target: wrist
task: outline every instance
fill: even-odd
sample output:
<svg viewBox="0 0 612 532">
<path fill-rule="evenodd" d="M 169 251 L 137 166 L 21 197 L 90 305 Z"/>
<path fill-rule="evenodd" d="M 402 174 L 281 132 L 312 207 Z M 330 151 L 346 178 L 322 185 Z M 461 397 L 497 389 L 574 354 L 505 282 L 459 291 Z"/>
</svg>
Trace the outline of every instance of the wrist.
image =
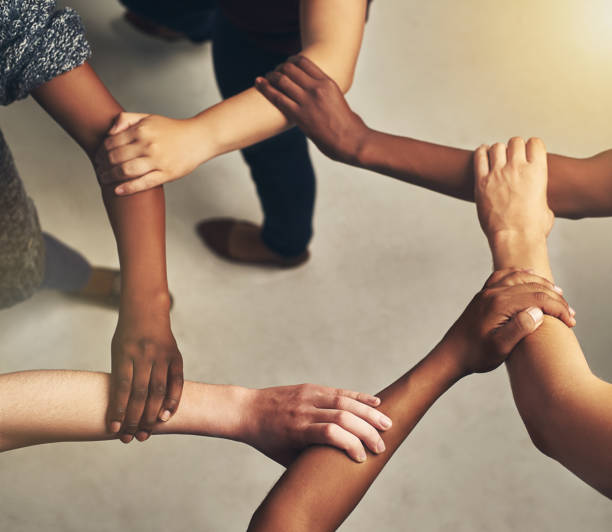
<svg viewBox="0 0 612 532">
<path fill-rule="evenodd" d="M 258 421 L 256 405 L 258 395 L 261 390 L 237 386 L 232 386 L 232 392 L 234 408 L 234 412 L 236 412 L 236 419 L 233 425 L 231 439 L 250 445 L 254 440 L 255 435 L 257 432 Z"/>
<path fill-rule="evenodd" d="M 491 249 L 495 270 L 510 268 L 532 269 L 542 276 L 551 278 L 546 239 L 546 234 L 531 233 L 526 231 L 499 231 L 488 236 L 489 242 Z"/>
<path fill-rule="evenodd" d="M 428 356 L 435 360 L 438 373 L 443 384 L 449 388 L 457 381 L 473 372 L 468 363 L 469 352 L 470 348 L 469 343 L 462 338 L 458 338 L 450 334 L 452 328 Z"/>
<path fill-rule="evenodd" d="M 185 126 L 189 132 L 190 138 L 194 141 L 192 145 L 197 158 L 197 165 L 201 164 L 225 152 L 220 142 L 221 136 L 220 132 L 216 131 L 207 111 L 207 110 L 195 116 L 184 120 Z"/>
<path fill-rule="evenodd" d="M 162 288 L 151 290 L 140 290 L 126 289 L 122 286 L 120 301 L 120 315 L 136 316 L 144 314 L 147 316 L 168 316 L 171 305 L 171 298 L 167 288 Z"/>
<path fill-rule="evenodd" d="M 345 162 L 352 165 L 364 168 L 368 168 L 372 166 L 372 150 L 376 135 L 376 131 L 370 128 L 364 123 L 363 128 L 357 136 L 357 140 L 352 154 L 351 153 L 348 160 L 343 162 Z"/>
</svg>

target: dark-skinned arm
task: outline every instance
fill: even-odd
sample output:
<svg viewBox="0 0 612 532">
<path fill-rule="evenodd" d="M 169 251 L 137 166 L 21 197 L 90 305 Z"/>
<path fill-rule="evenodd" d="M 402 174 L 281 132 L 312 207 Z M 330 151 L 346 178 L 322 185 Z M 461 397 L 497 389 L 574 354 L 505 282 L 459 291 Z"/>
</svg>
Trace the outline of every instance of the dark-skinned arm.
<svg viewBox="0 0 612 532">
<path fill-rule="evenodd" d="M 331 448 L 318 446 L 307 449 L 293 462 L 268 495 L 253 516 L 249 530 L 270 532 L 290 530 L 294 532 L 323 532 L 335 530 L 353 510 L 393 454 L 434 402 L 461 378 L 472 373 L 490 371 L 500 365 L 520 340 L 538 329 L 542 322 L 542 312 L 561 319 L 571 327 L 574 323 L 568 305 L 550 282 L 529 272 L 509 270 L 494 273 L 438 345 L 415 367 L 380 393 L 381 405 L 379 409 L 393 420 L 393 427 L 381 434 L 386 450 L 378 455 L 369 454 L 368 460 L 361 464 L 354 463 Z"/>
<path fill-rule="evenodd" d="M 171 331 L 169 313 L 170 302 L 166 274 L 165 241 L 165 212 L 163 187 L 159 187 L 130 197 L 121 198 L 113 194 L 112 188 L 102 186 L 102 195 L 117 243 L 122 275 L 121 301 L 118 325 L 112 343 L 112 366 L 111 397 L 108 415 L 109 430 L 114 433 L 120 432 L 122 441 L 129 442 L 136 433 L 138 439 L 146 439 L 160 416 L 164 421 L 177 410 L 183 383 L 182 358 Z M 89 65 L 86 63 L 40 86 L 31 93 L 35 99 L 82 148 L 93 162 L 97 150 L 116 116 L 123 110 Z"/>
<path fill-rule="evenodd" d="M 280 69 L 256 80 L 257 89 L 290 120 L 298 125 L 323 153 L 335 160 L 370 170 L 450 196 L 474 202 L 474 175 L 472 159 L 473 151 L 443 146 L 406 137 L 392 135 L 371 129 L 349 107 L 342 93 L 328 76 L 307 57 L 293 57 Z M 580 159 L 548 154 L 549 178 L 548 202 L 557 217 L 574 218 L 612 215 L 612 149 L 589 158 Z"/>
</svg>

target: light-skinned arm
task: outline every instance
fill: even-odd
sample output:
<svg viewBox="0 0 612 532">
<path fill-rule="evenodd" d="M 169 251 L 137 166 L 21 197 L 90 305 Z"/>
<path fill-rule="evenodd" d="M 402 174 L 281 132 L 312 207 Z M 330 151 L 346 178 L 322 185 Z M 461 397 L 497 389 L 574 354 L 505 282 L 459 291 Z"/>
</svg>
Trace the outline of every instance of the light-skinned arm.
<svg viewBox="0 0 612 532">
<path fill-rule="evenodd" d="M 105 182 L 131 180 L 116 187 L 117 194 L 132 194 L 184 176 L 204 162 L 221 154 L 246 147 L 282 132 L 292 124 L 255 89 L 251 88 L 212 107 L 187 120 L 177 120 L 156 115 L 126 113 L 120 116 L 105 142 L 104 156 L 109 166 L 102 177 Z M 300 22 L 303 54 L 324 67 L 336 81 L 343 92 L 347 92 L 352 83 L 355 67 L 361 44 L 366 15 L 367 0 L 301 0 L 300 5 Z"/>
<path fill-rule="evenodd" d="M 335 160 L 370 170 L 450 196 L 474 202 L 473 151 L 439 145 L 411 138 L 393 135 L 369 128 L 359 116 L 351 110 L 336 83 L 312 61 L 304 57 L 293 57 L 288 61 L 293 67 L 284 66 L 278 71 L 256 79 L 256 86 L 262 94 L 310 137 L 323 153 Z M 557 217 L 574 218 L 612 215 L 612 149 L 591 157 L 582 159 L 548 154 L 549 177 L 548 202 Z"/>
<path fill-rule="evenodd" d="M 326 443 L 341 449 L 355 460 L 365 454 L 360 439 L 374 452 L 382 441 L 376 429 L 384 430 L 390 426 L 390 420 L 374 408 L 381 401 L 372 395 L 310 384 L 255 389 L 226 385 L 214 385 L 188 381 L 185 385 L 180 409 L 167 423 L 156 422 L 152 428 L 154 434 L 187 434 L 222 437 L 247 443 L 281 464 L 288 465 L 305 446 L 314 443 Z M 0 375 L 0 451 L 51 442 L 107 440 L 118 437 L 108 431 L 105 420 L 111 381 L 110 374 L 84 371 L 39 370 Z"/>
<path fill-rule="evenodd" d="M 353 464 L 333 449 L 318 446 L 305 450 L 280 479 L 254 514 L 249 530 L 271 532 L 289 530 L 293 532 L 321 532 L 335 530 L 353 510 L 392 455 L 433 403 L 458 380 L 471 373 L 491 371 L 500 365 L 518 342 L 538 328 L 542 322 L 542 311 L 563 320 L 571 326 L 575 323 L 566 302 L 553 284 L 530 272 L 515 270 L 505 270 L 494 273 L 438 345 L 416 366 L 380 393 L 381 403 L 380 410 L 393 418 L 393 426 L 382 435 L 387 450 L 376 456 L 370 456 L 364 464 Z"/>
<path fill-rule="evenodd" d="M 112 341 L 112 370 L 111 403 L 108 413 L 108 423 L 113 432 L 121 432 L 123 442 L 129 442 L 138 431 L 138 439 L 146 439 L 160 415 L 165 420 L 176 411 L 180 400 L 182 385 L 182 358 L 171 331 L 169 313 L 170 301 L 166 276 L 165 239 L 165 210 L 163 189 L 158 187 L 138 196 L 123 198 L 116 197 L 110 187 L 102 185 L 102 195 L 117 242 L 122 276 L 121 301 L 118 325 Z M 85 64 L 57 77 L 33 91 L 34 98 L 80 145 L 92 161 L 112 122 L 122 109 L 89 65 Z"/>
<path fill-rule="evenodd" d="M 516 404 L 534 443 L 542 452 L 558 461 L 584 481 L 608 497 L 612 496 L 612 385 L 593 375 L 573 331 L 558 321 L 545 317 L 541 327 L 517 346 L 506 363 Z M 546 245 L 546 238 L 552 226 L 553 219 L 546 202 L 546 151 L 540 139 L 530 139 L 526 144 L 521 138 L 512 138 L 507 145 L 497 143 L 490 148 L 482 146 L 475 153 L 475 195 L 480 222 L 491 248 L 494 263 L 497 268 L 513 267 L 531 268 L 552 281 L 552 275 Z"/>
</svg>

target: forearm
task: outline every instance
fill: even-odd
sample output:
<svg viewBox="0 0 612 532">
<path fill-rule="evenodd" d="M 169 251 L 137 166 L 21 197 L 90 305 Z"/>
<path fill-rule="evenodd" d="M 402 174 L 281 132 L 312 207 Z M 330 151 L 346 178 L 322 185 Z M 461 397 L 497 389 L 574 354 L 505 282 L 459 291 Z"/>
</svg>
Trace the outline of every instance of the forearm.
<svg viewBox="0 0 612 532">
<path fill-rule="evenodd" d="M 345 162 L 447 195 L 469 201 L 474 201 L 473 151 L 439 145 L 406 137 L 396 136 L 369 129 L 364 142 L 352 160 Z M 584 159 L 579 159 L 552 154 L 548 155 L 549 178 L 548 185 L 548 204 L 558 217 L 575 218 L 612 215 L 612 150 Z"/>
<path fill-rule="evenodd" d="M 379 409 L 393 419 L 393 427 L 381 434 L 387 450 L 379 455 L 369 454 L 366 462 L 358 464 L 348 460 L 344 454 L 328 447 L 312 447 L 304 451 L 282 476 L 254 515 L 249 530 L 279 531 L 284 530 L 316 532 L 336 529 L 349 515 L 395 451 L 430 407 L 461 376 L 452 355 L 444 345 L 440 344 L 422 361 L 405 375 L 377 395 L 383 400 Z"/>
<path fill-rule="evenodd" d="M 606 495 L 612 498 L 612 458 L 609 451 L 612 445 L 612 385 L 602 381 L 592 374 L 573 331 L 559 320 L 545 316 L 543 324 L 535 332 L 524 339 L 513 351 L 506 363 L 516 405 L 530 435 L 535 444 L 541 451 L 557 460 L 583 480 Z M 492 250 L 496 267 L 508 267 L 531 268 L 552 279 L 544 239 L 540 242 L 528 239 L 518 240 L 502 238 L 492 240 Z"/>
<path fill-rule="evenodd" d="M 65 441 L 88 441 L 113 439 L 118 436 L 108 432 L 105 421 L 109 400 L 110 374 L 96 372 L 47 370 L 43 371 L 31 371 L 0 375 L 0 451 L 38 444 Z M 240 439 L 243 409 L 249 390 L 235 386 L 213 385 L 187 381 L 184 386 L 181 407 L 169 421 L 157 423 L 154 429 L 155 434 L 188 434 L 236 439 Z"/>
<path fill-rule="evenodd" d="M 164 200 L 163 189 L 159 188 L 133 196 L 121 198 L 114 195 L 111 187 L 103 187 L 104 202 L 116 237 L 122 270 L 123 288 L 142 295 L 163 298 L 167 291 L 165 263 Z M 38 88 L 33 94 L 38 102 L 74 139 L 93 161 L 96 152 L 116 116 L 123 110 L 87 63 L 56 78 Z"/>
<path fill-rule="evenodd" d="M 351 85 L 363 35 L 367 2 L 363 0 L 301 0 L 300 5 L 300 19 L 302 42 L 302 50 L 300 54 L 309 58 L 324 69 L 332 79 L 336 81 L 343 92 L 347 92 Z M 202 162 L 218 155 L 254 144 L 278 134 L 292 126 L 278 109 L 270 103 L 255 88 L 251 88 L 202 112 L 191 120 L 197 126 L 193 129 L 203 140 Z"/>
</svg>

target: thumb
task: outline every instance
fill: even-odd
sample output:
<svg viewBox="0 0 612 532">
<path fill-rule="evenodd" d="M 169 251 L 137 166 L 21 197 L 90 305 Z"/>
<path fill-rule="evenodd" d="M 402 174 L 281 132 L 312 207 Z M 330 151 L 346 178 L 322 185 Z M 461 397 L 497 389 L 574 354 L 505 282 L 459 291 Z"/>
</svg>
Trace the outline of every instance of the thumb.
<svg viewBox="0 0 612 532">
<path fill-rule="evenodd" d="M 136 124 L 150 115 L 143 113 L 135 113 L 123 112 L 116 116 L 113 126 L 109 129 L 108 134 L 113 135 L 117 134 L 123 131 Z"/>
<path fill-rule="evenodd" d="M 522 339 L 535 331 L 543 323 L 543 313 L 541 309 L 537 307 L 530 307 L 517 313 L 502 327 L 496 331 L 494 340 L 499 352 L 505 355 L 509 354 Z"/>
</svg>

